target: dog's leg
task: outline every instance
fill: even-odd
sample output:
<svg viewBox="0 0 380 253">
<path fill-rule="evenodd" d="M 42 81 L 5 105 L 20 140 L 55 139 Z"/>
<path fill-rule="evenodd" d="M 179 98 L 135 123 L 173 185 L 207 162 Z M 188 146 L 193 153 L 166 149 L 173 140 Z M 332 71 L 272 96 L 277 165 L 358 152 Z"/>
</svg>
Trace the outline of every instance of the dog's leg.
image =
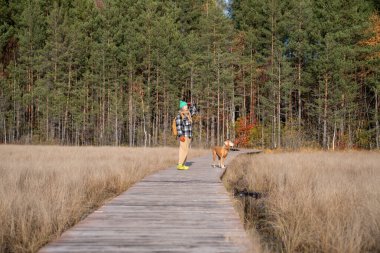
<svg viewBox="0 0 380 253">
<path fill-rule="evenodd" d="M 224 160 L 222 156 L 221 161 L 221 168 L 225 168 L 224 164 Z"/>
</svg>

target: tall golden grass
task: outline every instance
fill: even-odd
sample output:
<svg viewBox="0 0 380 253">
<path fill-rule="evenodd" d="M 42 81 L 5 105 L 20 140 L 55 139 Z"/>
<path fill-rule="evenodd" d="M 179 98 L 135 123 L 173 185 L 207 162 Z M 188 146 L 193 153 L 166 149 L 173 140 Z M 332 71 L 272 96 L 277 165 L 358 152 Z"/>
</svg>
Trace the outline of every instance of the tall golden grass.
<svg viewBox="0 0 380 253">
<path fill-rule="evenodd" d="M 244 156 L 237 159 L 232 163 L 224 178 L 224 182 L 228 190 L 236 189 L 262 192 L 268 196 L 257 200 L 247 197 L 243 198 L 237 203 L 237 207 L 254 244 L 252 245 L 254 252 L 338 252 L 342 253 L 367 252 L 380 252 L 380 152 L 312 152 L 310 153 L 290 153 L 262 154 L 254 156 Z"/>
<path fill-rule="evenodd" d="M 79 221 L 110 198 L 114 197 L 147 175 L 176 163 L 178 158 L 178 148 L 145 148 L 99 147 L 70 147 L 48 146 L 24 146 L 0 145 L 0 252 L 34 252 L 49 241 L 57 237 L 65 230 Z M 202 155 L 210 151 L 191 149 L 189 158 Z"/>
</svg>

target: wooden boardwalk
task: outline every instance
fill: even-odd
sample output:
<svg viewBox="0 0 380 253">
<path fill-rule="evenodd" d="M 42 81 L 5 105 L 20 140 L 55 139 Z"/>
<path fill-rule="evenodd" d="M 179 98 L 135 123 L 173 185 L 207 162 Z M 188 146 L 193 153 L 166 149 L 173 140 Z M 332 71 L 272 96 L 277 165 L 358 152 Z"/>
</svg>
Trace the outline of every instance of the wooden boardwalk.
<svg viewBox="0 0 380 253">
<path fill-rule="evenodd" d="M 245 252 L 247 240 L 244 229 L 232 205 L 231 199 L 219 179 L 222 169 L 218 168 L 211 168 L 211 153 L 209 156 L 197 158 L 189 162 L 191 166 L 188 171 L 180 171 L 172 167 L 149 176 L 103 206 L 63 234 L 60 238 L 52 242 L 40 250 L 39 253 L 74 252 L 198 252 L 202 253 L 215 252 Z M 235 156 L 246 152 L 241 151 L 237 152 L 230 152 L 226 162 L 231 161 Z"/>
</svg>

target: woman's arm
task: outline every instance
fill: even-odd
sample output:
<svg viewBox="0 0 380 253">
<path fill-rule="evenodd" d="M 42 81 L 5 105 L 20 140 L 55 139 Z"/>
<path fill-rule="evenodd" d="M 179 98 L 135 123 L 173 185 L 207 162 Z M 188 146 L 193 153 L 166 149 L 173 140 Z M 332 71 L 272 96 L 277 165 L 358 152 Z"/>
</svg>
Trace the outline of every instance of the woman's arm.
<svg viewBox="0 0 380 253">
<path fill-rule="evenodd" d="M 176 118 L 176 124 L 177 132 L 177 136 L 179 137 L 183 135 L 182 126 L 182 120 L 180 115 L 178 114 Z"/>
<path fill-rule="evenodd" d="M 197 111 L 196 104 L 192 104 L 189 108 L 189 109 L 191 116 L 192 116 L 197 113 Z"/>
</svg>

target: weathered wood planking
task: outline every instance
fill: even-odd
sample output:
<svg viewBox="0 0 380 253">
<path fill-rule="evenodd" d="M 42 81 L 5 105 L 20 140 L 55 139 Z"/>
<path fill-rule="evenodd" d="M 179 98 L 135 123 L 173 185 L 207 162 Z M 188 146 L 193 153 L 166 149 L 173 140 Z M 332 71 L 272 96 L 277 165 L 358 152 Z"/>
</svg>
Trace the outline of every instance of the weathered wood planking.
<svg viewBox="0 0 380 253">
<path fill-rule="evenodd" d="M 172 167 L 147 177 L 122 194 L 110 201 L 69 230 L 63 233 L 61 237 L 41 249 L 39 253 L 76 252 L 199 252 L 203 253 L 214 252 L 244 252 L 246 248 L 246 235 L 238 216 L 234 210 L 229 196 L 219 179 L 222 169 L 216 168 L 211 168 L 211 153 L 210 156 L 194 159 L 190 162 L 191 166 L 188 171 L 180 171 Z M 227 162 L 231 161 L 233 157 L 247 151 L 230 152 Z"/>
</svg>

